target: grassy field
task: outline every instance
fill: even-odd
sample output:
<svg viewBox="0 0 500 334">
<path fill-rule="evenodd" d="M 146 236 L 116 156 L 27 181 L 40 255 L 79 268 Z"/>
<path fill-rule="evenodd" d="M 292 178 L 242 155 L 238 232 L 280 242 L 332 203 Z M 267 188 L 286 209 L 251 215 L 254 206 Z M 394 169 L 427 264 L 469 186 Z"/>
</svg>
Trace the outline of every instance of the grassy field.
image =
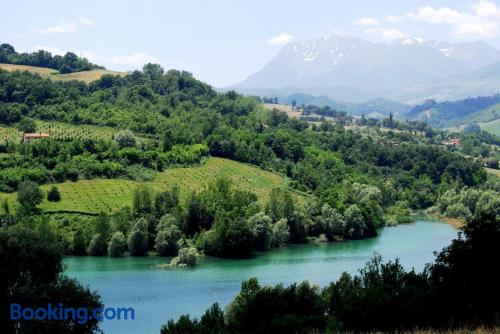
<svg viewBox="0 0 500 334">
<path fill-rule="evenodd" d="M 500 177 L 500 170 L 496 169 L 486 168 L 484 169 L 489 173 L 498 177 Z"/>
<path fill-rule="evenodd" d="M 284 112 L 290 117 L 300 118 L 301 112 L 300 110 L 294 109 L 293 110 L 292 106 L 281 104 L 274 104 L 264 103 L 263 105 L 265 109 L 271 110 L 275 108 L 279 110 Z"/>
<path fill-rule="evenodd" d="M 112 139 L 114 134 L 120 131 L 119 129 L 104 126 L 90 125 L 79 125 L 57 122 L 49 122 L 36 120 L 37 132 L 49 133 L 51 139 L 60 140 L 72 140 L 80 138 L 91 139 Z M 22 139 L 22 132 L 13 127 L 0 126 L 0 144 L 7 142 L 7 141 L 19 143 Z M 138 135 L 138 139 L 145 142 L 151 141 L 152 139 L 142 137 Z"/>
<path fill-rule="evenodd" d="M 13 127 L 0 126 L 0 144 L 2 144 L 8 142 L 14 142 L 18 143 L 21 141 L 22 137 L 22 132 L 21 132 L 17 129 Z"/>
<path fill-rule="evenodd" d="M 47 133 L 55 140 L 63 140 L 80 138 L 97 139 L 112 139 L 114 133 L 118 132 L 119 130 L 110 127 L 91 125 L 76 125 L 64 123 L 54 122 L 36 121 L 37 127 L 37 131 Z"/>
<path fill-rule="evenodd" d="M 500 119 L 496 119 L 496 120 L 489 122 L 483 123 L 479 123 L 480 126 L 482 130 L 489 132 L 497 136 L 500 136 Z"/>
<path fill-rule="evenodd" d="M 180 195 L 183 200 L 194 190 L 200 191 L 217 176 L 227 176 L 232 179 L 238 189 L 251 191 L 257 194 L 262 203 L 267 202 L 270 191 L 274 188 L 283 188 L 287 186 L 287 182 L 285 178 L 278 174 L 262 170 L 256 167 L 226 159 L 212 157 L 200 166 L 170 169 L 158 174 L 151 182 L 139 182 L 121 179 L 103 179 L 85 180 L 56 184 L 61 194 L 62 201 L 58 202 L 51 202 L 45 201 L 39 206 L 45 212 L 74 211 L 89 213 L 112 212 L 126 205 L 132 205 L 133 190 L 141 185 L 145 185 L 156 191 L 160 191 L 168 189 L 174 185 L 178 185 L 181 191 Z M 0 199 L 7 198 L 11 207 L 16 207 L 16 195 L 0 193 Z M 42 189 L 46 192 L 52 185 L 43 185 Z M 297 193 L 296 197 L 303 198 Z"/>
<path fill-rule="evenodd" d="M 125 73 L 121 72 L 106 70 L 102 70 L 100 69 L 88 71 L 77 72 L 65 74 L 61 74 L 55 69 L 46 68 L 24 65 L 0 64 L 0 68 L 11 72 L 14 71 L 27 71 L 39 74 L 43 77 L 48 78 L 55 80 L 69 81 L 70 80 L 78 80 L 83 81 L 87 83 L 100 79 L 101 76 L 105 74 L 121 75 L 125 75 Z"/>
</svg>

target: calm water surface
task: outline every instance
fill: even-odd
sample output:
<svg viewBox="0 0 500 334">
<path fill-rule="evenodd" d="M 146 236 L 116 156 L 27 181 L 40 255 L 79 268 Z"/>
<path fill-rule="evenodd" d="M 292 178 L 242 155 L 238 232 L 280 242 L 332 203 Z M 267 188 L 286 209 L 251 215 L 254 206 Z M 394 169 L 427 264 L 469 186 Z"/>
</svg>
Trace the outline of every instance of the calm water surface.
<svg viewBox="0 0 500 334">
<path fill-rule="evenodd" d="M 264 284 L 289 283 L 305 280 L 323 286 L 336 279 L 345 271 L 354 273 L 363 266 L 376 251 L 386 260 L 393 260 L 398 257 L 405 268 L 420 270 L 434 259 L 433 252 L 439 250 L 448 245 L 457 234 L 457 230 L 445 223 L 426 221 L 419 221 L 413 224 L 383 228 L 378 237 L 365 240 L 323 244 L 292 246 L 270 252 L 259 254 L 255 258 L 244 260 L 225 260 L 208 257 L 202 258 L 195 268 L 156 269 L 154 265 L 166 263 L 168 259 L 156 257 L 141 258 L 77 257 L 66 257 L 66 274 L 77 279 L 99 293 L 106 307 L 133 307 L 135 311 L 135 320 L 112 320 L 103 322 L 100 327 L 107 333 L 158 333 L 161 327 L 168 319 L 175 318 L 182 314 L 198 316 L 215 301 L 224 306 L 238 293 L 241 281 L 253 277 L 258 277 L 259 281 Z"/>
</svg>

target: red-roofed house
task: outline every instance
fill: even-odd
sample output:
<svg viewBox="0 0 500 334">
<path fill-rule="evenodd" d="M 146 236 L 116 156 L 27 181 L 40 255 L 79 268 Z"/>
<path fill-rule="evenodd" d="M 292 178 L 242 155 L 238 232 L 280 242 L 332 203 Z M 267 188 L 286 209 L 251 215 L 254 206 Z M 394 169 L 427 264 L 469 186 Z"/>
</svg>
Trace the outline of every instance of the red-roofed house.
<svg viewBox="0 0 500 334">
<path fill-rule="evenodd" d="M 25 133 L 23 137 L 23 141 L 25 142 L 29 142 L 35 139 L 38 139 L 49 138 L 49 134 L 39 132 L 41 133 Z"/>
</svg>

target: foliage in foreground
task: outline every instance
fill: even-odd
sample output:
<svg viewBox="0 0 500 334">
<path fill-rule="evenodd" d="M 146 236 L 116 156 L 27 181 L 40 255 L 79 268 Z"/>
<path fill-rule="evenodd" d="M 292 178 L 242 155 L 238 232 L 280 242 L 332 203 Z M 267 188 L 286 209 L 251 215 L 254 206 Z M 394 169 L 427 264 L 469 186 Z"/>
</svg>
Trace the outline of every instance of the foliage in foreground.
<svg viewBox="0 0 500 334">
<path fill-rule="evenodd" d="M 44 225 L 40 225 L 36 230 L 21 228 L 0 229 L 0 327 L 4 333 L 92 333 L 99 328 L 96 318 L 85 323 L 79 323 L 78 319 L 65 321 L 15 320 L 9 320 L 10 303 L 18 303 L 25 307 L 37 308 L 46 307 L 50 303 L 57 305 L 61 303 L 66 307 L 95 309 L 102 307 L 100 297 L 95 293 L 84 287 L 75 280 L 62 275 L 63 269 L 62 259 L 63 255 L 61 245 Z"/>
</svg>

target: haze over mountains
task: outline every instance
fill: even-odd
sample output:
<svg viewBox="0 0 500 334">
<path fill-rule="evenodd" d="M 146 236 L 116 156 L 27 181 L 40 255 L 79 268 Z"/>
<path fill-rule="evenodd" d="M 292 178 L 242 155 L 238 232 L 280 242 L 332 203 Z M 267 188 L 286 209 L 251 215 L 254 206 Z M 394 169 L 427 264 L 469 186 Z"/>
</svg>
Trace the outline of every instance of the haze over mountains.
<svg viewBox="0 0 500 334">
<path fill-rule="evenodd" d="M 288 44 L 262 69 L 231 88 L 244 93 L 260 95 L 286 96 L 295 93 L 302 93 L 318 96 L 323 95 L 336 101 L 353 102 L 363 102 L 370 99 L 381 98 L 412 104 L 430 98 L 438 100 L 449 100 L 465 98 L 471 96 L 496 94 L 500 89 L 500 51 L 484 42 L 456 43 L 429 41 L 413 38 L 401 39 L 388 44 L 368 42 L 363 39 L 334 34 L 318 39 Z"/>
</svg>

